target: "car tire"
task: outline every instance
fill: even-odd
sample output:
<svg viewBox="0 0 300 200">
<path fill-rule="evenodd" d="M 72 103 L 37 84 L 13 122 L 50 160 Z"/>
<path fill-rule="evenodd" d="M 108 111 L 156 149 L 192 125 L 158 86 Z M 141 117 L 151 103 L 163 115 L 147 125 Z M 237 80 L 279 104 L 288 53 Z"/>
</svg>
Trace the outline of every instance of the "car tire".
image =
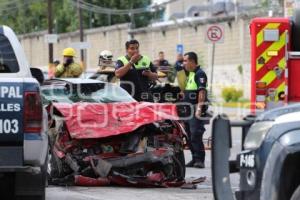
<svg viewBox="0 0 300 200">
<path fill-rule="evenodd" d="M 45 200 L 46 192 L 47 173 L 47 169 L 44 165 L 41 168 L 41 173 L 36 175 L 31 175 L 31 176 L 26 174 L 21 176 L 18 181 L 19 181 L 17 188 L 15 195 L 16 196 L 15 200 Z"/>
<path fill-rule="evenodd" d="M 300 185 L 299 185 L 294 192 L 290 200 L 299 200 L 300 198 Z"/>
<path fill-rule="evenodd" d="M 41 173 L 37 174 L 31 174 L 25 173 L 17 174 L 16 177 L 16 193 L 15 191 L 16 200 L 45 200 L 46 196 L 46 188 L 48 184 L 47 174 L 48 162 L 48 155 L 47 153 L 44 164 L 41 167 Z"/>
<path fill-rule="evenodd" d="M 281 143 L 277 142 L 278 143 L 275 142 L 272 147 L 265 161 L 265 165 L 262 174 L 261 181 L 260 194 L 259 192 L 260 198 L 258 199 L 263 200 L 269 199 L 276 200 L 281 200 L 280 195 L 279 197 L 280 185 L 280 181 L 282 169 L 282 163 L 284 163 L 288 155 L 288 151 L 287 151 L 285 146 L 281 145 Z M 256 193 L 251 193 L 254 194 Z"/>
</svg>

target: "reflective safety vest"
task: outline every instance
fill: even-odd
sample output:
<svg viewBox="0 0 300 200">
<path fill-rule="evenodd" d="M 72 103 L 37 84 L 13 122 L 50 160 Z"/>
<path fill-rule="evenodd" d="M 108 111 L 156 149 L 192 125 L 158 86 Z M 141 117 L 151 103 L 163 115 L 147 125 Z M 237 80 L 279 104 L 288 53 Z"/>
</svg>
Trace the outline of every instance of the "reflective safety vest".
<svg viewBox="0 0 300 200">
<path fill-rule="evenodd" d="M 188 74 L 186 85 L 185 90 L 191 91 L 199 89 L 198 88 L 197 83 L 195 81 L 195 74 L 197 73 L 193 72 L 189 72 L 189 76 Z"/>
<path fill-rule="evenodd" d="M 135 69 L 138 70 L 148 69 L 150 68 L 151 60 L 146 56 L 142 56 L 142 58 L 135 64 L 134 65 Z M 129 63 L 129 61 L 126 56 L 122 56 L 117 59 L 121 61 L 123 61 L 121 62 L 125 65 Z"/>
<path fill-rule="evenodd" d="M 185 70 L 181 69 L 183 70 L 181 70 L 177 72 L 177 76 L 178 84 L 180 88 L 182 91 L 184 90 L 186 86 L 187 78 Z"/>
</svg>

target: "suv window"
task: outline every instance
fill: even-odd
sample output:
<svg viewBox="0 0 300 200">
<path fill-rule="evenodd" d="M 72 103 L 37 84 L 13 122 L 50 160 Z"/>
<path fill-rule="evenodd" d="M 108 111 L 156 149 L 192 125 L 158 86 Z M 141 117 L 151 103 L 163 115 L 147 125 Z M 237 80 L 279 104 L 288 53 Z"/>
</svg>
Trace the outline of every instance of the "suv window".
<svg viewBox="0 0 300 200">
<path fill-rule="evenodd" d="M 0 73 L 15 73 L 19 71 L 19 66 L 16 58 L 15 53 L 9 41 L 5 35 L 0 34 Z"/>
</svg>

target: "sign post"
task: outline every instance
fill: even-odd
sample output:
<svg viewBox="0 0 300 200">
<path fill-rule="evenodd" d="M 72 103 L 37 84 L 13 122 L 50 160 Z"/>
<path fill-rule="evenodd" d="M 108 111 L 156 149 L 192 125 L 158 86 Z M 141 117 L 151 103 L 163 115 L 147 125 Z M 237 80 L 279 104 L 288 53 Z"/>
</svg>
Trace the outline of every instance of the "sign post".
<svg viewBox="0 0 300 200">
<path fill-rule="evenodd" d="M 212 50 L 211 67 L 211 73 L 210 88 L 209 90 L 211 95 L 212 95 L 213 89 L 212 85 L 213 85 L 214 64 L 215 50 L 215 44 L 218 43 L 223 43 L 224 41 L 224 26 L 219 24 L 217 25 L 213 24 L 208 26 L 207 27 L 205 35 L 206 36 L 205 39 L 206 43 L 211 43 L 212 45 Z"/>
<path fill-rule="evenodd" d="M 74 43 L 70 43 L 70 47 L 77 49 L 84 50 L 82 49 L 87 49 L 91 47 L 91 44 L 88 42 L 72 42 Z"/>
<path fill-rule="evenodd" d="M 58 35 L 56 34 L 46 34 L 44 37 L 44 42 L 50 44 L 57 43 L 58 39 Z"/>
<path fill-rule="evenodd" d="M 176 49 L 177 54 L 183 54 L 184 50 L 184 48 L 182 44 L 177 44 Z"/>
</svg>

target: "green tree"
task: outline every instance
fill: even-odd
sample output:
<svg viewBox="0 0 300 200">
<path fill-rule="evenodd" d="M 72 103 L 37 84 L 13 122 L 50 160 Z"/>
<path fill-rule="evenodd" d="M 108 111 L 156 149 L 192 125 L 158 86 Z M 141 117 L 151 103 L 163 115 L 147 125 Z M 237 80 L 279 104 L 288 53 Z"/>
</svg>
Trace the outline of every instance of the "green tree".
<svg viewBox="0 0 300 200">
<path fill-rule="evenodd" d="M 100 6 L 102 7 L 114 9 L 133 9 L 145 7 L 151 4 L 151 0 L 106 0 L 102 1 L 94 0 L 86 0 L 85 2 Z M 131 22 L 131 19 L 129 15 L 113 15 L 109 16 L 108 14 L 101 14 L 95 13 L 94 16 L 98 15 L 97 20 L 95 23 L 96 26 L 100 26 L 113 24 L 126 23 Z M 146 13 L 136 14 L 134 16 L 134 22 L 133 20 L 134 27 L 140 27 L 148 25 L 151 20 L 156 14 L 157 13 L 144 12 Z M 85 15 L 85 21 L 91 20 L 89 18 L 88 11 Z M 158 11 L 157 16 L 161 16 L 162 12 L 163 11 Z M 108 19 L 110 18 L 111 20 Z M 84 23 L 87 24 L 89 23 Z"/>
<path fill-rule="evenodd" d="M 45 15 L 47 8 L 45 2 L 34 0 L 17 0 L 13 1 L 3 0 L 0 3 L 0 23 L 6 25 L 10 26 L 18 33 L 25 33 L 42 30 L 46 29 L 47 23 Z"/>
<path fill-rule="evenodd" d="M 77 8 L 72 4 L 70 0 L 54 0 L 53 7 L 53 13 L 55 24 L 54 23 L 55 31 L 55 32 L 60 33 L 68 32 L 77 30 L 79 26 L 79 21 L 77 12 Z"/>
<path fill-rule="evenodd" d="M 45 30 L 47 29 L 47 0 L 0 0 L 0 23 L 11 27 L 19 34 Z M 77 30 L 79 25 L 78 14 L 75 1 L 71 0 L 53 0 L 53 9 L 54 31 L 58 33 L 73 31 Z M 113 15 L 98 13 L 94 13 L 83 9 L 83 22 L 84 28 L 98 27 L 122 23 L 128 23 L 132 21 L 129 15 Z M 151 1 L 152 0 L 85 0 L 85 2 L 93 4 L 97 6 L 114 9 L 122 9 L 141 8 L 150 5 Z M 147 12 L 139 14 L 135 14 L 133 24 L 135 28 L 140 27 L 147 26 L 155 16 L 160 16 L 163 11 L 157 11 L 157 13 L 153 13 Z"/>
</svg>

